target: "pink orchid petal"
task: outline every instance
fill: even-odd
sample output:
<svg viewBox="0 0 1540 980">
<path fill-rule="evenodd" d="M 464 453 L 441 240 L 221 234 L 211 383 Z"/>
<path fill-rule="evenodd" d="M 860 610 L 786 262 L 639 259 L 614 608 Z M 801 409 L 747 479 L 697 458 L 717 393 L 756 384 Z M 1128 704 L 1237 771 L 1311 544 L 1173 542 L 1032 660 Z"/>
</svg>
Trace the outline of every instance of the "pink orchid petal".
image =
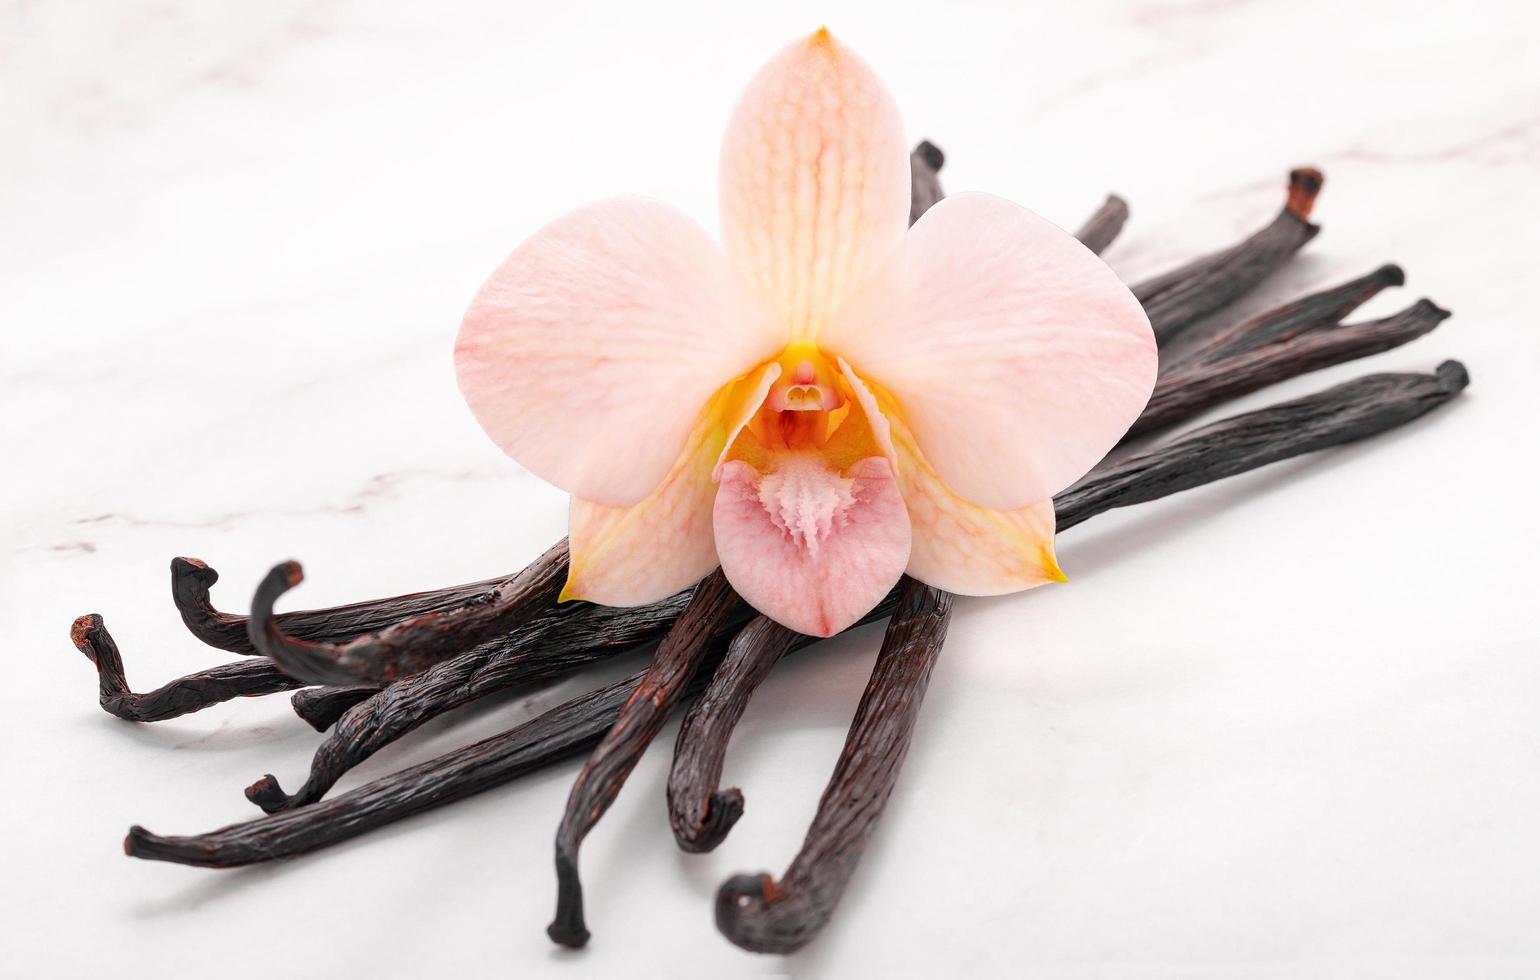
<svg viewBox="0 0 1540 980">
<path fill-rule="evenodd" d="M 877 397 L 843 358 L 838 358 L 836 362 L 855 396 L 855 401 L 865 416 L 871 435 L 890 463 L 894 472 L 899 472 L 899 458 L 895 449 L 890 422 L 881 409 Z"/>
<path fill-rule="evenodd" d="M 999 595 L 1066 580 L 1055 559 L 1055 512 L 1051 499 L 1012 510 L 991 510 L 971 503 L 951 491 L 921 454 L 912 434 L 897 416 L 890 425 L 900 462 L 898 483 L 910 516 L 913 542 L 906 574 L 936 588 L 963 595 Z"/>
<path fill-rule="evenodd" d="M 865 378 L 890 394 L 940 478 L 961 497 L 992 509 L 1012 509 L 1045 500 L 1080 477 L 1118 441 L 1147 402 L 1156 374 L 1156 350 L 1149 322 L 1139 303 L 1104 263 L 1071 236 L 1026 209 L 994 196 L 967 192 L 942 200 L 916 222 L 901 246 L 820 335 L 821 347 L 846 359 Z"/>
<path fill-rule="evenodd" d="M 611 507 L 574 497 L 569 508 L 570 573 L 562 597 L 615 606 L 636 606 L 658 601 L 698 582 L 718 566 L 711 516 L 717 489 L 711 476 L 717 461 L 762 402 L 766 391 L 781 369 L 773 363 L 719 390 L 699 417 L 685 447 L 662 482 L 643 501 L 626 508 Z"/>
<path fill-rule="evenodd" d="M 753 292 L 778 316 L 792 340 L 811 340 L 845 298 L 901 239 L 908 218 L 910 190 L 909 155 L 895 101 L 880 80 L 855 54 L 822 31 L 790 45 L 761 70 L 748 86 L 728 126 L 720 159 L 721 236 L 728 255 Z"/>
<path fill-rule="evenodd" d="M 860 461 L 843 475 L 829 468 L 816 453 L 782 453 L 775 458 L 776 469 L 764 475 L 740 459 L 724 463 L 714 511 L 715 537 L 723 571 L 734 588 L 755 608 L 788 628 L 814 636 L 830 636 L 848 627 L 877 604 L 901 576 L 910 554 L 910 522 L 887 460 L 877 456 Z"/>
<path fill-rule="evenodd" d="M 700 410 L 724 380 L 735 377 L 775 354 L 785 341 L 765 316 L 755 315 L 742 300 L 720 249 L 690 219 L 658 202 L 631 198 L 602 202 L 575 211 L 547 225 L 514 251 L 480 290 L 467 313 L 456 344 L 456 368 L 462 392 L 484 430 L 511 457 L 538 476 L 578 496 L 610 506 L 634 505 L 660 484 L 678 458 Z"/>
</svg>

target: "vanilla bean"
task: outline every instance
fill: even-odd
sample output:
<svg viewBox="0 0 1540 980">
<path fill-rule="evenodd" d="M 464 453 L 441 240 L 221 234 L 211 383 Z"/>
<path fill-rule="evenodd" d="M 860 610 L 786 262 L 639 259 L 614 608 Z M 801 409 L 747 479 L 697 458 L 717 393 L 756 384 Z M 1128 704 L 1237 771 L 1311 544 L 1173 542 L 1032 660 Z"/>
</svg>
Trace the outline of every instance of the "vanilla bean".
<svg viewBox="0 0 1540 980">
<path fill-rule="evenodd" d="M 1425 298 L 1402 312 L 1381 319 L 1353 324 L 1318 324 L 1315 332 L 1298 332 L 1255 347 L 1246 341 L 1205 356 L 1202 362 L 1179 366 L 1161 377 L 1150 401 L 1127 437 L 1139 436 L 1183 420 L 1209 408 L 1292 377 L 1395 348 L 1432 331 L 1451 314 Z"/>
<path fill-rule="evenodd" d="M 317 731 L 325 733 L 352 707 L 379 693 L 381 688 L 373 686 L 318 686 L 300 689 L 291 697 L 290 702 L 295 714 Z"/>
<path fill-rule="evenodd" d="M 676 841 L 683 850 L 696 853 L 710 851 L 720 843 L 743 812 L 743 795 L 739 789 L 717 790 L 731 733 L 746 709 L 750 697 L 778 660 L 791 650 L 799 635 L 764 616 L 757 616 L 734 637 L 720 666 L 715 669 L 705 690 L 687 712 L 678 735 L 667 787 L 668 816 Z"/>
<path fill-rule="evenodd" d="M 364 681 L 383 684 L 419 671 L 525 623 L 553 605 L 565 579 L 568 566 L 568 545 L 564 539 L 522 572 L 480 594 L 464 599 L 458 606 L 425 613 L 341 643 L 310 641 L 287 635 L 275 621 L 271 610 L 276 599 L 303 580 L 301 566 L 292 560 L 274 567 L 256 590 L 249 627 L 251 643 L 288 673 L 313 683 L 351 686 Z"/>
<path fill-rule="evenodd" d="M 564 677 L 600 660 L 643 648 L 664 636 L 688 605 L 689 591 L 650 606 L 633 609 L 577 604 L 562 606 L 563 614 L 539 618 L 498 639 L 394 683 L 347 707 L 336 721 L 336 728 L 316 750 L 305 783 L 292 795 L 284 793 L 273 774 L 266 775 L 246 789 L 247 798 L 270 813 L 312 803 L 324 796 L 346 772 L 399 738 L 437 716 L 498 691 L 514 689 L 530 690 Z M 717 632 L 725 635 L 748 615 L 744 610 L 723 622 Z"/>
<path fill-rule="evenodd" d="M 1098 254 L 1104 251 L 1119 235 L 1129 216 L 1129 205 L 1118 195 L 1109 195 L 1100 207 L 1074 235 L 1089 249 Z"/>
<path fill-rule="evenodd" d="M 78 618 L 71 627 L 71 639 L 75 646 L 95 664 L 99 678 L 99 702 L 104 710 L 124 720 L 139 722 L 152 722 L 170 719 L 239 697 L 256 696 L 292 690 L 303 683 L 283 673 L 265 659 L 240 660 L 187 675 L 147 693 L 133 693 L 128 686 L 119 649 L 98 614 L 89 614 Z"/>
<path fill-rule="evenodd" d="M 435 590 L 327 608 L 283 613 L 274 617 L 279 627 L 290 636 L 312 641 L 341 642 L 382 629 L 428 612 L 452 609 L 505 583 L 512 575 Z M 183 622 L 192 634 L 206 644 L 230 652 L 251 655 L 259 653 L 249 638 L 249 617 L 222 612 L 213 606 L 209 590 L 220 579 L 217 571 L 199 559 L 180 557 L 171 560 L 172 597 Z"/>
<path fill-rule="evenodd" d="M 131 828 L 124 846 L 128 856 L 206 867 L 229 868 L 297 856 L 340 843 L 409 816 L 475 795 L 593 748 L 613 728 L 623 706 L 632 699 L 648 675 L 646 669 L 557 706 L 512 729 L 384 777 L 314 805 L 284 811 L 196 836 L 158 836 L 138 826 Z M 720 658 L 725 646 L 720 637 L 683 693 L 689 699 L 704 690 L 712 667 Z M 857 625 L 863 625 L 887 618 L 896 600 L 896 589 Z M 815 644 L 814 638 L 797 635 L 795 650 Z"/>
<path fill-rule="evenodd" d="M 212 867 L 230 867 L 300 855 L 348 840 L 399 819 L 479 793 L 583 751 L 612 730 L 622 706 L 635 698 L 646 675 L 645 671 L 561 705 L 516 728 L 395 773 L 314 805 L 260 818 L 199 835 L 162 837 L 135 826 L 124 844 L 130 856 Z M 1305 452 L 1361 439 L 1400 425 L 1449 400 L 1469 381 L 1461 364 L 1448 360 L 1432 375 L 1373 375 L 1291 403 L 1223 421 L 1124 464 L 1114 464 L 1056 498 L 1061 531 L 1112 508 L 1157 498 Z M 1266 439 L 1289 439 L 1291 430 L 1302 423 L 1312 430 L 1308 439 L 1269 454 Z M 897 597 L 892 594 L 862 622 L 885 617 Z M 708 676 L 703 668 L 687 688 L 686 695 L 705 689 Z"/>
<path fill-rule="evenodd" d="M 920 142 L 911 153 L 911 207 L 909 221 L 911 226 L 932 206 L 943 198 L 944 194 L 939 181 L 938 173 L 944 164 L 945 157 L 942 151 L 932 143 L 927 140 Z"/>
<path fill-rule="evenodd" d="M 578 862 L 582 841 L 611 805 L 638 760 L 684 694 L 685 688 L 707 657 L 709 642 L 725 623 L 742 614 L 743 603 L 719 569 L 697 586 L 686 608 L 660 645 L 640 684 L 619 711 L 616 722 L 595 749 L 575 781 L 555 839 L 555 862 L 558 879 L 557 912 L 547 931 L 554 943 L 574 947 L 585 945 L 589 937 L 584 918 Z"/>
<path fill-rule="evenodd" d="M 929 679 L 947 633 L 954 596 L 905 577 L 901 582 L 899 600 L 844 745 L 802 847 L 779 882 L 767 874 L 733 876 L 719 890 L 716 901 L 717 928 L 736 945 L 755 952 L 790 953 L 802 947 L 824 927 L 843 893 L 890 796 L 909 746 Z"/>
<path fill-rule="evenodd" d="M 1470 383 L 1467 371 L 1459 361 L 1444 361 L 1434 373 L 1387 373 L 1364 376 L 1306 397 L 1218 421 L 1184 435 L 1147 453 L 1097 468 L 1085 480 L 1054 498 L 1059 532 L 1107 510 L 1151 500 L 1295 456 L 1357 441 L 1403 425 L 1450 400 Z"/>
<path fill-rule="evenodd" d="M 1304 296 L 1218 332 L 1179 365 L 1187 370 L 1199 365 L 1212 365 L 1229 356 L 1338 323 L 1385 288 L 1404 286 L 1405 274 L 1399 265 L 1385 264 L 1369 273 L 1339 285 Z"/>
<path fill-rule="evenodd" d="M 1325 179 L 1318 169 L 1302 168 L 1291 171 L 1287 203 L 1271 223 L 1238 244 L 1188 263 L 1174 270 L 1134 286 L 1132 290 L 1148 314 L 1158 343 L 1161 347 L 1197 321 L 1245 295 L 1319 232 L 1319 227 L 1308 220 L 1315 199 Z"/>
<path fill-rule="evenodd" d="M 312 806 L 291 810 L 195 836 L 157 836 L 136 825 L 129 830 L 123 846 L 128 856 L 212 868 L 229 868 L 294 856 L 337 844 L 412 815 L 461 800 L 577 754 L 598 743 L 640 681 L 640 674 L 564 703 L 515 728 L 387 776 Z"/>
</svg>

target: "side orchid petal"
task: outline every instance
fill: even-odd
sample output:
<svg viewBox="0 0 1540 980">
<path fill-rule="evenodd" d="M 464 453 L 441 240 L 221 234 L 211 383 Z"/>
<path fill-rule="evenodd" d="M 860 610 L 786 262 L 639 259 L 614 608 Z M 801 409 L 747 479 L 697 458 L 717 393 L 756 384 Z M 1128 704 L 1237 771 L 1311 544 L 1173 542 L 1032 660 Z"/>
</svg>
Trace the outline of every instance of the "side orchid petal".
<svg viewBox="0 0 1540 980">
<path fill-rule="evenodd" d="M 899 242 L 907 223 L 910 200 L 909 156 L 896 103 L 878 77 L 852 52 L 822 30 L 787 47 L 752 79 L 730 121 L 723 143 L 720 165 L 721 234 L 725 249 L 750 290 L 778 315 L 792 342 L 812 339 L 845 298 Z"/>
<path fill-rule="evenodd" d="M 1109 451 L 1140 413 L 1153 388 L 1157 361 L 1153 334 L 1140 304 L 1104 263 L 1071 236 L 1024 208 L 988 194 L 966 193 L 939 201 L 914 225 L 899 248 L 819 336 L 822 348 L 847 359 L 863 376 L 891 395 L 926 457 L 948 487 L 967 500 L 994 509 L 1013 509 L 1047 499 L 1080 477 Z"/>
<path fill-rule="evenodd" d="M 811 456 L 780 456 L 773 471 L 764 474 L 742 460 L 732 459 L 723 465 L 714 512 L 715 535 L 722 569 L 732 586 L 756 609 L 789 628 L 812 636 L 830 636 L 848 627 L 877 604 L 900 577 L 910 555 L 909 519 L 888 461 L 880 456 L 865 458 L 843 473 L 827 467 L 821 457 Z"/>
<path fill-rule="evenodd" d="M 993 510 L 973 504 L 951 491 L 919 450 L 918 444 L 900 417 L 893 417 L 890 425 L 899 459 L 899 485 L 911 518 L 913 543 L 906 574 L 930 586 L 963 595 L 997 595 L 1021 591 L 1052 582 L 1067 581 L 1055 558 L 1055 512 L 1051 499 L 1012 510 Z"/>
<path fill-rule="evenodd" d="M 755 411 L 781 370 L 773 363 L 719 390 L 699 417 L 684 448 L 666 478 L 641 502 L 626 508 L 611 507 L 574 497 L 569 508 L 570 572 L 561 598 L 585 600 L 611 606 L 635 606 L 659 601 L 699 581 L 719 565 L 712 528 L 712 511 L 717 489 L 712 478 L 718 459 Z"/>
<path fill-rule="evenodd" d="M 744 301 L 720 249 L 686 216 L 658 202 L 627 198 L 593 204 L 553 221 L 514 251 L 478 292 L 465 317 L 454 352 L 460 388 L 483 429 L 505 452 L 536 475 L 580 497 L 609 506 L 628 506 L 645 498 L 673 468 L 700 411 L 724 379 L 736 377 L 774 354 L 785 341 L 769 320 Z"/>
</svg>

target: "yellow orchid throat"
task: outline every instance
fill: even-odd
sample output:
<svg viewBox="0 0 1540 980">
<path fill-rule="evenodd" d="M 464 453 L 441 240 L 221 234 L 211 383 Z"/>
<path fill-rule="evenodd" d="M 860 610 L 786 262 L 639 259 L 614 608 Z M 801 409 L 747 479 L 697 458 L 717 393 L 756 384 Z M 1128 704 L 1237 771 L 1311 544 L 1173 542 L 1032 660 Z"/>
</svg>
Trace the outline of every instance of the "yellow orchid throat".
<svg viewBox="0 0 1540 980">
<path fill-rule="evenodd" d="M 893 99 L 867 65 L 823 30 L 786 48 L 752 80 L 728 126 L 720 159 L 721 245 L 679 213 L 650 200 L 618 199 L 579 209 L 537 232 L 506 260 L 473 300 L 455 349 L 461 389 L 488 434 L 525 468 L 569 491 L 572 569 L 564 596 L 624 606 L 652 602 L 687 587 L 720 565 L 735 589 L 757 609 L 795 630 L 826 636 L 859 619 L 905 573 L 950 592 L 994 595 L 1063 579 L 1053 555 L 1052 495 L 1078 478 L 1120 438 L 1146 401 L 1155 377 L 1155 342 L 1141 307 L 1107 267 L 1066 233 L 1021 207 L 984 194 L 960 194 L 941 200 L 907 231 L 910 189 L 907 144 Z"/>
</svg>

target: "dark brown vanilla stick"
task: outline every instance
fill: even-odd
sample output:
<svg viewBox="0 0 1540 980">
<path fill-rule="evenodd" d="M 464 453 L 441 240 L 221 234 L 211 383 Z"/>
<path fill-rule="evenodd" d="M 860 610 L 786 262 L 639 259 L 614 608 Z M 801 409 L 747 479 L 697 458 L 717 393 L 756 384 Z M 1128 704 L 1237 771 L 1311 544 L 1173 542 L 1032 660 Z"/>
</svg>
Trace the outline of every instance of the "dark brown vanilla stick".
<svg viewBox="0 0 1540 980">
<path fill-rule="evenodd" d="M 768 675 L 775 663 L 792 648 L 799 635 L 764 616 L 757 616 L 734 637 L 720 666 L 712 673 L 708 686 L 687 712 L 676 740 L 675 754 L 667 786 L 668 817 L 676 840 L 683 850 L 697 853 L 710 851 L 720 843 L 743 812 L 743 794 L 736 788 L 717 790 L 731 733 L 741 718 L 755 689 Z"/>
<path fill-rule="evenodd" d="M 1307 220 L 1324 180 L 1319 170 L 1303 168 L 1291 172 L 1287 200 L 1284 208 L 1271 223 L 1238 244 L 1187 263 L 1177 269 L 1131 287 L 1149 316 L 1158 344 L 1162 346 L 1202 318 L 1228 305 L 1255 287 L 1317 233 L 1320 228 Z"/>
<path fill-rule="evenodd" d="M 340 843 L 412 815 L 459 801 L 577 754 L 595 745 L 614 723 L 620 709 L 641 680 L 640 674 L 562 704 L 516 728 L 390 775 L 316 805 L 283 812 L 197 836 L 161 837 L 134 825 L 123 843 L 128 856 L 212 868 L 238 867 L 302 854 Z"/>
<path fill-rule="evenodd" d="M 1405 272 L 1396 264 L 1386 264 L 1365 275 L 1337 286 L 1307 295 L 1230 327 L 1218 333 L 1185 358 L 1181 366 L 1187 368 L 1202 364 L 1214 365 L 1225 357 L 1339 323 L 1360 306 L 1386 288 L 1405 285 Z"/>
<path fill-rule="evenodd" d="M 321 642 L 341 642 L 389 627 L 403 620 L 429 612 L 452 609 L 473 598 L 489 593 L 512 576 L 506 576 L 424 592 L 321 609 L 278 614 L 275 618 L 280 628 L 291 637 Z M 217 571 L 199 559 L 180 557 L 171 560 L 172 598 L 185 625 L 194 636 L 214 648 L 247 655 L 258 654 L 248 635 L 249 617 L 222 612 L 213 606 L 209 590 L 220 579 Z"/>
<path fill-rule="evenodd" d="M 801 850 L 779 882 L 767 874 L 733 876 L 720 889 L 715 903 L 718 929 L 734 944 L 754 952 L 789 953 L 802 947 L 824 927 L 844 892 L 890 795 L 909 746 L 921 704 L 947 632 L 954 596 L 904 577 L 900 585 L 899 600 L 842 751 Z"/>
<path fill-rule="evenodd" d="M 1119 235 L 1129 216 L 1129 205 L 1118 195 L 1109 195 L 1103 204 L 1084 224 L 1075 235 L 1087 248 L 1098 254 L 1104 251 Z"/>
<path fill-rule="evenodd" d="M 1319 324 L 1316 332 L 1298 332 L 1253 348 L 1248 342 L 1191 364 L 1183 364 L 1162 376 L 1144 412 L 1129 433 L 1129 439 L 1189 418 L 1206 409 L 1292 377 L 1395 348 L 1432 331 L 1451 314 L 1425 298 L 1404 311 L 1382 319 L 1354 324 Z"/>
<path fill-rule="evenodd" d="M 1213 423 L 1182 436 L 1150 452 L 1095 469 L 1085 480 L 1054 498 L 1059 532 L 1106 510 L 1148 501 L 1288 458 L 1368 438 L 1411 421 L 1451 399 L 1469 384 L 1468 372 L 1459 361 L 1442 362 L 1434 374 L 1388 373 L 1364 376 L 1313 395 Z"/>
<path fill-rule="evenodd" d="M 71 638 L 76 647 L 94 663 L 99 675 L 100 703 L 104 710 L 124 720 L 139 722 L 163 721 L 239 697 L 266 695 L 294 689 L 302 684 L 283 673 L 267 659 L 242 660 L 222 665 L 179 678 L 151 692 L 134 694 L 128 687 L 119 649 L 98 615 L 92 614 L 77 618 L 71 629 Z"/>
<path fill-rule="evenodd" d="M 568 571 L 568 547 L 564 539 L 522 572 L 485 592 L 463 600 L 459 606 L 425 613 L 342 643 L 307 641 L 286 634 L 276 622 L 272 610 L 275 600 L 304 579 L 298 562 L 285 562 L 275 567 L 260 584 L 253 599 L 249 633 L 253 645 L 287 673 L 312 683 L 353 686 L 362 682 L 384 684 L 419 671 L 525 623 L 554 604 Z"/>
<path fill-rule="evenodd" d="M 662 641 L 642 680 L 620 710 L 614 725 L 596 748 L 575 781 L 556 836 L 555 861 L 558 880 L 558 895 L 555 918 L 546 931 L 555 943 L 572 947 L 584 946 L 590 936 L 585 924 L 578 861 L 582 841 L 614 801 L 630 772 L 683 696 L 686 687 L 706 659 L 710 642 L 725 624 L 741 616 L 744 605 L 719 569 L 697 586 L 687 607 Z"/>
<path fill-rule="evenodd" d="M 565 615 L 542 617 L 504 637 L 390 685 L 345 710 L 333 731 L 317 750 L 305 783 L 292 795 L 285 794 L 271 773 L 245 790 L 248 798 L 269 813 L 316 802 L 348 771 L 390 743 L 437 716 L 498 691 L 539 687 L 620 652 L 639 649 L 665 635 L 686 607 L 691 594 L 687 592 L 651 606 L 632 609 L 575 604 L 563 608 Z M 712 638 L 726 638 L 748 615 L 746 608 L 721 623 Z"/>
<path fill-rule="evenodd" d="M 290 702 L 295 714 L 317 731 L 325 733 L 351 708 L 377 694 L 382 689 L 372 686 L 318 686 L 299 690 L 291 697 Z"/>
<path fill-rule="evenodd" d="M 919 143 L 911 153 L 911 208 L 909 221 L 911 225 L 932 206 L 945 196 L 937 176 L 944 163 L 944 153 L 928 140 Z"/>
<path fill-rule="evenodd" d="M 324 802 L 193 836 L 161 837 L 135 826 L 124 844 L 130 856 L 212 867 L 230 867 L 300 855 L 345 841 L 402 818 L 473 795 L 583 751 L 612 729 L 622 706 L 636 696 L 645 671 L 564 704 L 516 728 L 388 776 Z M 1061 531 L 1109 509 L 1157 498 L 1301 454 L 1368 437 L 1392 429 L 1451 399 L 1468 382 L 1462 365 L 1449 360 L 1433 375 L 1371 375 L 1295 402 L 1226 420 L 1123 464 L 1112 465 L 1055 499 Z M 897 596 L 891 595 L 862 622 L 885 618 Z M 702 670 L 688 690 L 702 691 L 707 681 Z"/>
</svg>

